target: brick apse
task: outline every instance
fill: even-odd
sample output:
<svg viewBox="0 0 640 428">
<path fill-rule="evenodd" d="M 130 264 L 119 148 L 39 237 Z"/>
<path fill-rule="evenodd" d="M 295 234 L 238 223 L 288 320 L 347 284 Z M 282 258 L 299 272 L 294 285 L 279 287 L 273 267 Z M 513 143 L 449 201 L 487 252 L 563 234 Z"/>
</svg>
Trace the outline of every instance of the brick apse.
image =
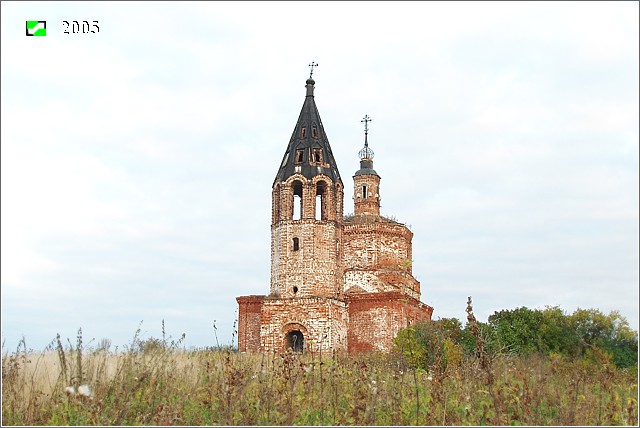
<svg viewBox="0 0 640 428">
<path fill-rule="evenodd" d="M 434 309 L 420 301 L 420 284 L 412 275 L 412 233 L 405 225 L 380 215 L 380 177 L 373 168 L 373 153 L 368 144 L 368 115 L 363 120 L 365 127 L 365 146 L 360 152 L 360 168 L 353 176 L 354 214 L 344 217 L 344 187 L 314 99 L 314 81 L 311 76 L 306 82 L 306 94 L 304 103 L 272 187 L 271 258 L 270 294 L 236 297 L 239 306 L 238 347 L 240 352 L 266 352 L 283 351 L 290 347 L 297 351 L 346 351 L 353 353 L 368 351 L 389 351 L 399 330 L 416 321 L 430 321 Z"/>
</svg>

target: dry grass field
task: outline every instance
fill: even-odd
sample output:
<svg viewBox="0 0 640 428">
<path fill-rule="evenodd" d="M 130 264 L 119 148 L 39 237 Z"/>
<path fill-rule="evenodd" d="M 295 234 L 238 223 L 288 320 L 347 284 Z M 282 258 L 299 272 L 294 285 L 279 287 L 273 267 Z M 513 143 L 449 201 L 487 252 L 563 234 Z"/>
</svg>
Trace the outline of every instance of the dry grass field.
<svg viewBox="0 0 640 428">
<path fill-rule="evenodd" d="M 496 355 L 485 365 L 466 355 L 442 367 L 434 366 L 428 371 L 413 368 L 398 354 L 375 354 L 358 356 L 284 353 L 267 355 L 239 354 L 229 349 L 185 350 L 180 348 L 180 341 L 168 344 L 163 340 L 146 340 L 117 353 L 102 349 L 83 349 L 81 331 L 76 345 L 63 347 L 59 340 L 46 351 L 38 353 L 21 348 L 11 352 L 3 349 L 2 368 L 2 425 L 454 425 L 638 425 L 638 368 L 623 369 L 595 360 L 571 360 L 558 356 L 509 357 Z"/>
</svg>

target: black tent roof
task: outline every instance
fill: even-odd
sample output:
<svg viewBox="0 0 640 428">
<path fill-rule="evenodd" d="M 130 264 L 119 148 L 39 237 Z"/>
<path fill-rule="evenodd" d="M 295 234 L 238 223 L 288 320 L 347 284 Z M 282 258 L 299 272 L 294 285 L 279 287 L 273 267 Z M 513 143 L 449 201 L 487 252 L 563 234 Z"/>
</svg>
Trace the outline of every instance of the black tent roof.
<svg viewBox="0 0 640 428">
<path fill-rule="evenodd" d="M 340 179 L 338 169 L 314 99 L 314 89 L 315 81 L 310 77 L 306 82 L 306 96 L 301 111 L 274 182 L 284 181 L 298 172 L 309 179 L 321 174 L 327 175 L 335 182 Z"/>
</svg>

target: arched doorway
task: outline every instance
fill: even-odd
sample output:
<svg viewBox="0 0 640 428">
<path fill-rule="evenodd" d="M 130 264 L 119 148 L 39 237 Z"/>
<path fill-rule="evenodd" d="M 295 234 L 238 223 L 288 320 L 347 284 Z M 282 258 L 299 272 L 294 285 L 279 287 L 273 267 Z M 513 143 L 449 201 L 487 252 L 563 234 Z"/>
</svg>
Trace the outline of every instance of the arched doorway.
<svg viewBox="0 0 640 428">
<path fill-rule="evenodd" d="M 285 348 L 287 351 L 290 347 L 294 352 L 302 352 L 304 349 L 304 337 L 301 331 L 297 330 L 292 330 L 286 334 L 285 339 Z"/>
</svg>

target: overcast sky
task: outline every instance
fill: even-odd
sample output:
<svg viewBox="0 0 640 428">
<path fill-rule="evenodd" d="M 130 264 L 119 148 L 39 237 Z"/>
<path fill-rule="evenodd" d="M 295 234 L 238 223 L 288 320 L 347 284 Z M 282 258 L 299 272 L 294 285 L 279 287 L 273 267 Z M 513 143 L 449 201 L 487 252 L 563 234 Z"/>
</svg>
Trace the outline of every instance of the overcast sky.
<svg viewBox="0 0 640 428">
<path fill-rule="evenodd" d="M 81 326 L 85 343 L 110 338 L 114 346 L 129 344 L 141 320 L 143 337 L 160 337 L 162 320 L 173 339 L 186 332 L 185 346 L 215 346 L 214 319 L 220 344 L 230 344 L 237 310 L 236 296 L 269 293 L 271 187 L 301 108 L 311 60 L 320 64 L 314 73 L 316 101 L 345 186 L 345 213 L 352 212 L 352 181 L 364 139 L 361 117 L 371 115 L 369 142 L 375 154 L 374 167 L 381 176 L 382 213 L 407 224 L 413 232 L 413 273 L 421 283 L 422 301 L 434 307 L 433 318 L 456 317 L 465 322 L 466 296 L 472 296 L 479 321 L 504 308 L 559 306 L 570 314 L 578 307 L 620 312 L 638 330 L 639 2 L 436 3 L 432 2 L 232 2 L 1 3 L 1 270 L 3 351 L 14 349 L 24 334 L 28 347 L 41 350 L 59 334 L 73 342 Z M 62 20 L 99 21 L 99 34 L 65 34 Z M 47 20 L 47 37 L 25 37 L 25 20 Z"/>
</svg>

